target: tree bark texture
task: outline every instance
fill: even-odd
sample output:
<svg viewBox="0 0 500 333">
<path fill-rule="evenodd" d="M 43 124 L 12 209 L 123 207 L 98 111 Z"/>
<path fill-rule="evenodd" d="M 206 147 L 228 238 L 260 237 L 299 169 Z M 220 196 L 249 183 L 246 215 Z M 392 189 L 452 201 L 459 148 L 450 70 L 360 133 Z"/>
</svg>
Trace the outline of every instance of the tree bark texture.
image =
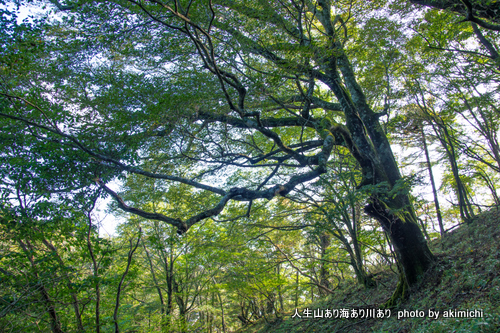
<svg viewBox="0 0 500 333">
<path fill-rule="evenodd" d="M 394 248 L 398 262 L 398 266 L 402 273 L 406 284 L 409 286 L 416 283 L 430 266 L 434 260 L 434 256 L 431 252 L 423 235 L 417 224 L 413 221 L 413 218 L 404 212 L 396 213 L 392 210 L 383 202 L 376 198 L 372 198 L 371 203 L 365 207 L 365 212 L 369 215 L 377 219 L 389 237 Z"/>
</svg>

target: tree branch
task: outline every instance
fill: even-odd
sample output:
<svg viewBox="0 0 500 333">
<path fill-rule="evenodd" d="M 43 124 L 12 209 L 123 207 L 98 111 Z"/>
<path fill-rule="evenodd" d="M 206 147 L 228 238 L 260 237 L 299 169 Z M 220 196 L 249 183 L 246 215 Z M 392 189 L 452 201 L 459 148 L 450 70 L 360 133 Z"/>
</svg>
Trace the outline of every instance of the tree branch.
<svg viewBox="0 0 500 333">
<path fill-rule="evenodd" d="M 491 59 L 495 60 L 493 61 L 497 61 L 500 59 L 500 55 L 499 54 L 491 42 L 486 38 L 478 27 L 476 23 L 472 22 L 471 24 L 474 32 L 481 43 L 488 51 L 490 55 Z M 499 70 L 500 68 L 500 63 L 499 65 Z"/>
<path fill-rule="evenodd" d="M 470 21 L 490 30 L 500 31 L 500 24 L 493 24 L 483 20 L 484 19 L 491 20 L 492 22 L 499 23 L 500 3 L 491 1 L 489 4 L 482 5 L 487 2 L 483 1 L 477 1 L 474 3 L 475 7 L 467 0 L 410 0 L 411 3 L 443 10 L 448 10 L 459 14 L 465 17 L 464 21 Z"/>
<path fill-rule="evenodd" d="M 47 126 L 36 123 L 26 118 L 7 114 L 0 112 L 0 116 L 21 121 L 25 123 L 58 135 L 68 140 L 72 143 L 71 146 L 80 149 L 91 156 L 99 160 L 110 163 L 125 171 L 145 176 L 150 178 L 170 180 L 182 183 L 201 189 L 210 191 L 224 196 L 227 193 L 221 189 L 190 180 L 180 177 L 163 174 L 152 173 L 132 166 L 127 165 L 119 161 L 102 154 L 93 151 L 85 146 L 74 137 L 59 130 L 58 128 L 54 129 Z M 15 96 L 11 96 L 9 97 L 16 98 Z"/>
</svg>

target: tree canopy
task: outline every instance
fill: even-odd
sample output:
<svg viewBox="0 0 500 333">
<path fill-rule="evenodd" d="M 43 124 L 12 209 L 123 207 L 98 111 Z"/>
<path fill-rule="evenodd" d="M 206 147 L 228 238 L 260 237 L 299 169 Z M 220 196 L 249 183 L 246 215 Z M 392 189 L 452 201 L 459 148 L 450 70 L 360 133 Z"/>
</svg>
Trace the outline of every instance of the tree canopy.
<svg viewBox="0 0 500 333">
<path fill-rule="evenodd" d="M 156 281 L 153 257 L 163 259 L 169 300 L 165 302 L 158 288 L 162 311 L 170 312 L 175 301 L 184 319 L 209 283 L 217 284 L 217 268 L 203 268 L 208 260 L 189 245 L 175 245 L 178 239 L 163 228 L 170 225 L 181 235 L 202 231 L 200 225 L 222 228 L 212 221 L 253 221 L 295 210 L 316 229 L 307 236 L 317 247 L 321 260 L 328 260 L 331 234 L 349 254 L 346 260 L 361 284 L 373 285 L 363 264 L 365 248 L 357 238 L 370 237 L 361 225 L 361 211 L 378 221 L 395 252 L 400 281 L 387 307 L 406 296 L 409 287 L 419 281 L 435 260 L 425 241 L 426 228 L 419 219 L 411 189 L 412 177 L 404 177 L 393 149 L 398 134 L 408 145 L 416 132 L 421 143 L 440 145 L 463 221 L 470 222 L 475 214 L 473 183 L 478 181 L 498 203 L 496 187 L 500 162 L 498 139 L 498 8 L 497 1 L 243 1 L 159 1 L 155 0 L 26 2 L 30 8 L 44 8 L 33 19 L 18 23 L 15 10 L 1 9 L 0 98 L 2 185 L 2 221 L 56 224 L 76 216 L 82 221 L 89 219 L 88 246 L 92 254 L 90 213 L 98 197 L 111 197 L 114 207 L 131 215 L 130 244 L 119 287 L 128 274 L 136 249 L 148 260 L 152 279 Z M 268 238 L 269 243 L 285 263 L 280 269 L 294 268 L 324 292 L 332 292 L 326 268 L 316 277 L 294 264 L 284 249 L 288 241 Z M 28 254 L 31 246 L 20 238 L 16 245 Z M 89 254 L 94 267 L 94 280 L 100 273 L 95 256 Z M 261 291 L 269 304 L 275 304 L 265 286 Z M 174 266 L 188 275 L 173 277 Z M 427 169 L 432 173 L 431 159 L 426 149 Z M 52 315 L 52 329 L 57 331 L 58 319 Z M 433 182 L 435 205 L 440 215 L 436 189 Z M 458 161 L 460 156 L 468 156 L 467 166 Z M 118 313 L 115 309 L 114 320 L 118 331 Z M 241 322 L 250 320 L 243 312 Z M 306 228 L 296 224 L 291 230 Z"/>
</svg>

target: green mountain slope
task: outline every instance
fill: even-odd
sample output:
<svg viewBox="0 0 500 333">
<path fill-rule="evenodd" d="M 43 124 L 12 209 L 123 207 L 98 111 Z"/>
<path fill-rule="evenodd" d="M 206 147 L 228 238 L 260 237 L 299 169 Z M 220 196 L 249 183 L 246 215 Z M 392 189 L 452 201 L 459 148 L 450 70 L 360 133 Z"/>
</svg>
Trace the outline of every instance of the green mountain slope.
<svg viewBox="0 0 500 333">
<path fill-rule="evenodd" d="M 297 309 L 297 313 L 288 313 L 267 322 L 262 321 L 241 329 L 240 333 L 341 332 L 500 332 L 500 209 L 496 208 L 482 214 L 469 225 L 462 225 L 448 234 L 444 240 L 431 242 L 431 247 L 438 260 L 422 282 L 413 288 L 410 297 L 396 308 L 390 309 L 391 315 L 387 318 L 359 318 L 363 314 L 367 314 L 369 309 L 375 309 L 389 297 L 396 284 L 396 275 L 389 269 L 376 275 L 377 287 L 373 289 L 365 289 L 352 283 L 343 284 L 331 297 L 309 305 L 310 318 L 306 318 L 308 309 Z M 331 317 L 341 316 L 342 309 L 348 309 L 350 318 L 326 318 L 331 315 L 327 310 L 332 310 Z M 358 318 L 351 318 L 354 308 Z M 382 310 L 383 315 L 388 315 L 388 311 Z"/>
</svg>

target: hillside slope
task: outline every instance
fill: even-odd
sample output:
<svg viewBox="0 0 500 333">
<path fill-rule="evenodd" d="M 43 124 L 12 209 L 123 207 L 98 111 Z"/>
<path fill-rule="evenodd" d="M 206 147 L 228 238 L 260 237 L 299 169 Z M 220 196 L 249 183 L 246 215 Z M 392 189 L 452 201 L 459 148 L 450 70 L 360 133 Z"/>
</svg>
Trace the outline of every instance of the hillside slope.
<svg viewBox="0 0 500 333">
<path fill-rule="evenodd" d="M 295 313 L 287 313 L 269 323 L 262 321 L 238 331 L 239 333 L 346 332 L 494 332 L 500 332 L 500 209 L 496 208 L 482 214 L 470 225 L 463 225 L 448 234 L 444 240 L 431 242 L 431 248 L 438 260 L 426 276 L 423 282 L 413 288 L 410 298 L 392 310 L 389 318 L 359 318 L 361 313 L 368 313 L 367 309 L 375 309 L 391 295 L 396 283 L 396 276 L 390 270 L 377 275 L 377 288 L 367 290 L 357 285 L 345 285 L 338 289 L 336 293 L 328 298 L 312 304 L 307 308 L 311 311 L 310 318 L 305 318 L 308 311 L 302 308 L 296 312 L 302 317 L 290 317 Z M 353 309 L 357 310 L 358 318 L 339 319 L 326 318 L 329 309 L 333 317 L 341 315 L 341 309 L 348 309 L 350 317 Z M 434 318 L 429 318 L 429 309 L 434 313 Z M 440 311 L 436 319 L 435 312 Z M 469 318 L 458 317 L 465 315 Z"/>
</svg>

